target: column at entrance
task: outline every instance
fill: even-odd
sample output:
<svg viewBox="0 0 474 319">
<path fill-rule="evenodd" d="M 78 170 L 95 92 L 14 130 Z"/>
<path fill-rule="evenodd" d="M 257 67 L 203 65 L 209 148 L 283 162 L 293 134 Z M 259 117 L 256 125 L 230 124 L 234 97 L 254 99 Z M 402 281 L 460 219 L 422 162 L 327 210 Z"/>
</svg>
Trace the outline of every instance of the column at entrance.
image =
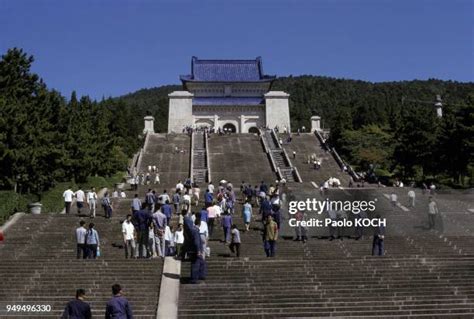
<svg viewBox="0 0 474 319">
<path fill-rule="evenodd" d="M 214 116 L 214 129 L 217 131 L 219 127 L 219 117 L 216 113 Z"/>
<path fill-rule="evenodd" d="M 246 118 L 245 115 L 241 115 L 239 116 L 240 118 L 240 126 L 239 133 L 245 133 L 244 128 Z"/>
</svg>

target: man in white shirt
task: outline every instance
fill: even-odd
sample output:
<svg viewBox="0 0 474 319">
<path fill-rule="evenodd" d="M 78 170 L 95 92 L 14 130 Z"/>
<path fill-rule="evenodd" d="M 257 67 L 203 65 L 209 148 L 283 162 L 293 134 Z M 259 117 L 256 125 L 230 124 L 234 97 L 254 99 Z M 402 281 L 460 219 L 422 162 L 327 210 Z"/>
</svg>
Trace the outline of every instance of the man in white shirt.
<svg viewBox="0 0 474 319">
<path fill-rule="evenodd" d="M 81 220 L 79 224 L 81 226 L 77 228 L 75 232 L 76 236 L 77 248 L 77 259 L 80 259 L 82 254 L 84 260 L 85 259 L 87 258 L 86 244 L 85 239 L 86 241 L 86 237 L 87 229 L 83 226 L 85 225 L 85 221 Z"/>
<path fill-rule="evenodd" d="M 201 239 L 202 247 L 202 251 L 206 252 L 205 253 L 203 256 L 204 259 L 207 252 L 207 244 L 209 236 L 208 225 L 205 221 L 200 221 L 198 225 L 196 226 L 199 226 L 199 231 Z"/>
<path fill-rule="evenodd" d="M 439 211 L 436 203 L 433 198 L 433 197 L 430 196 L 429 198 L 428 211 L 428 215 L 429 229 L 431 229 L 435 227 L 435 223 L 436 215 L 437 215 Z"/>
<path fill-rule="evenodd" d="M 189 194 L 185 193 L 182 197 L 183 203 L 183 210 L 186 209 L 189 214 L 191 210 L 191 196 Z"/>
<path fill-rule="evenodd" d="M 65 210 L 66 214 L 68 214 L 70 213 L 71 205 L 73 199 L 74 193 L 69 187 L 65 192 L 64 190 L 63 196 L 65 204 Z"/>
<path fill-rule="evenodd" d="M 390 201 L 392 206 L 395 207 L 397 206 L 397 194 L 393 193 L 390 196 Z"/>
<path fill-rule="evenodd" d="M 120 193 L 120 198 L 126 198 L 126 194 L 122 189 Z"/>
<path fill-rule="evenodd" d="M 181 181 L 180 179 L 178 182 L 178 183 L 175 188 L 177 189 L 175 190 L 180 190 L 182 192 L 184 190 L 184 186 Z"/>
<path fill-rule="evenodd" d="M 169 196 L 167 192 L 167 190 L 164 190 L 162 194 L 158 197 L 158 203 L 162 205 L 163 205 L 167 202 L 165 201 L 171 201 Z"/>
<path fill-rule="evenodd" d="M 85 195 L 84 191 L 80 188 L 79 190 L 75 192 L 76 201 L 77 209 L 77 213 L 80 214 L 81 214 L 81 211 L 84 206 L 84 203 Z"/>
<path fill-rule="evenodd" d="M 89 209 L 91 218 L 95 218 L 96 214 L 97 195 L 94 186 L 93 188 L 92 186 L 91 191 L 89 191 L 87 196 Z"/>
<path fill-rule="evenodd" d="M 128 259 L 129 254 L 129 248 L 130 250 L 130 256 L 132 259 L 135 255 L 135 246 L 136 248 L 135 239 L 135 228 L 131 221 L 133 215 L 129 214 L 128 214 L 126 219 L 122 224 L 122 232 L 124 240 L 125 252 L 125 258 Z"/>
<path fill-rule="evenodd" d="M 408 193 L 409 203 L 411 207 L 415 207 L 415 192 L 412 188 Z"/>
<path fill-rule="evenodd" d="M 215 188 L 212 182 L 213 181 L 209 182 L 207 189 L 208 189 L 211 194 L 214 194 L 214 190 Z"/>
</svg>

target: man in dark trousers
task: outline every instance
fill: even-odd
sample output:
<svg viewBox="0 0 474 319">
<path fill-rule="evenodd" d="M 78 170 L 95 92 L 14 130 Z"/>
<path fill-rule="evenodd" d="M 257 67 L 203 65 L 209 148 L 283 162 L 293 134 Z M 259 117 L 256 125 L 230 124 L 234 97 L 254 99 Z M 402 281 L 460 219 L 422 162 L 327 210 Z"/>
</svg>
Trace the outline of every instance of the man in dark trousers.
<svg viewBox="0 0 474 319">
<path fill-rule="evenodd" d="M 76 298 L 68 302 L 62 315 L 60 319 L 88 319 L 92 318 L 90 305 L 84 301 L 85 297 L 85 289 L 76 289 Z"/>
<path fill-rule="evenodd" d="M 187 250 L 187 254 L 191 262 L 191 276 L 190 283 L 194 284 L 198 283 L 198 280 L 204 280 L 207 274 L 207 269 L 205 261 L 203 257 L 205 252 L 203 250 L 203 246 L 201 241 L 201 237 L 199 231 L 199 226 L 194 224 L 191 219 L 192 218 L 186 216 L 184 219 L 184 225 L 185 245 Z"/>
<path fill-rule="evenodd" d="M 380 225 L 377 227 L 375 227 L 374 234 L 372 251 L 372 255 L 375 256 L 383 256 L 384 254 L 384 245 L 385 227 L 384 225 Z M 380 215 L 377 215 L 376 218 L 379 219 L 381 218 Z"/>
<path fill-rule="evenodd" d="M 149 224 L 151 217 L 149 212 L 147 208 L 147 203 L 142 203 L 142 209 L 133 213 L 133 223 L 135 227 L 136 231 L 138 235 L 138 258 L 146 258 L 146 254 L 148 246 L 148 242 Z"/>
<path fill-rule="evenodd" d="M 77 251 L 77 259 L 80 259 L 82 255 L 83 260 L 87 258 L 86 239 L 87 230 L 84 226 L 86 222 L 82 220 L 79 222 L 80 225 L 81 226 L 77 228 L 75 232 L 76 233 Z"/>
<path fill-rule="evenodd" d="M 108 319 L 133 319 L 132 309 L 127 299 L 123 297 L 121 285 L 115 283 L 112 287 L 113 297 L 107 302 L 105 318 Z"/>
</svg>

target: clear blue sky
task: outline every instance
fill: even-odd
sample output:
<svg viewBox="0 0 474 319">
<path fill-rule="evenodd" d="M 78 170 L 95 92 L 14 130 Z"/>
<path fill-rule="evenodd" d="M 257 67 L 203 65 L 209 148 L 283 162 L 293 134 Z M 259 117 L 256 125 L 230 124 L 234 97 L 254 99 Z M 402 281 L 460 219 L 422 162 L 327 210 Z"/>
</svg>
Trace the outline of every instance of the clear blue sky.
<svg viewBox="0 0 474 319">
<path fill-rule="evenodd" d="M 68 97 L 72 90 L 97 98 L 121 95 L 138 89 L 177 83 L 179 74 L 189 74 L 191 56 L 195 55 L 201 58 L 252 58 L 262 55 L 265 73 L 280 75 L 309 74 L 377 81 L 437 78 L 461 81 L 473 81 L 474 0 L 409 0 L 360 0 L 288 1 L 276 0 L 230 1 L 218 0 L 212 1 L 106 0 L 0 0 L 0 51 L 3 55 L 9 47 L 21 47 L 37 58 L 33 69 L 43 77 L 48 86 L 58 90 Z"/>
</svg>

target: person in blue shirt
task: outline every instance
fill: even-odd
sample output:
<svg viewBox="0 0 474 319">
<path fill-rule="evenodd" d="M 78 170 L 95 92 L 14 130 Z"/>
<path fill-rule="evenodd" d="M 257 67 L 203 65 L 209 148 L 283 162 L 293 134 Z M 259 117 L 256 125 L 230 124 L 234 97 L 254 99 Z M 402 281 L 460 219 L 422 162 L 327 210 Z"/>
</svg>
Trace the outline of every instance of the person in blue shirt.
<svg viewBox="0 0 474 319">
<path fill-rule="evenodd" d="M 122 289 L 119 284 L 113 284 L 112 289 L 113 296 L 107 303 L 106 308 L 105 319 L 133 319 L 133 314 L 131 306 L 128 301 L 123 295 Z"/>
<path fill-rule="evenodd" d="M 203 221 L 207 223 L 208 221 L 208 212 L 206 208 L 204 207 L 203 207 L 200 212 L 200 217 L 201 221 Z"/>
<path fill-rule="evenodd" d="M 68 302 L 62 315 L 61 319 L 88 319 L 92 318 L 91 309 L 90 305 L 84 301 L 86 293 L 84 289 L 76 289 L 76 298 Z"/>
<path fill-rule="evenodd" d="M 268 187 L 263 180 L 262 182 L 261 180 L 260 189 L 259 188 L 260 192 L 262 192 L 267 193 L 268 191 Z"/>
<path fill-rule="evenodd" d="M 204 257 L 205 252 L 203 250 L 202 240 L 199 231 L 199 226 L 200 220 L 196 219 L 194 225 L 189 217 L 185 217 L 185 231 L 187 228 L 188 235 L 184 238 L 188 240 L 188 255 L 190 256 L 191 264 L 191 276 L 190 284 L 196 284 L 200 280 L 205 280 L 207 273 L 207 266 Z"/>
<path fill-rule="evenodd" d="M 212 205 L 213 199 L 213 193 L 212 193 L 208 190 L 210 189 L 206 190 L 205 199 L 205 206 L 208 207 Z"/>
<path fill-rule="evenodd" d="M 260 213 L 262 216 L 262 220 L 265 221 L 269 213 L 270 215 L 272 211 L 272 205 L 268 197 L 264 197 L 266 198 L 262 201 L 262 203 L 260 207 Z"/>
<path fill-rule="evenodd" d="M 230 232 L 232 224 L 232 216 L 227 212 L 226 212 L 223 217 L 221 221 L 221 226 L 222 224 L 224 235 L 224 242 L 226 243 L 230 243 Z"/>
<path fill-rule="evenodd" d="M 169 225 L 171 217 L 172 217 L 172 209 L 170 205 L 168 199 L 163 206 L 161 208 L 162 213 L 166 216 L 167 220 L 167 225 Z"/>
<path fill-rule="evenodd" d="M 138 194 L 135 194 L 133 199 L 131 205 L 132 214 L 141 209 L 141 205 L 142 205 L 141 201 L 138 196 Z"/>
<path fill-rule="evenodd" d="M 150 249 L 148 246 L 149 224 L 151 217 L 147 208 L 148 205 L 145 203 L 142 204 L 142 209 L 133 213 L 133 223 L 137 232 L 138 236 L 138 258 L 145 258 L 146 251 L 148 253 Z"/>
<path fill-rule="evenodd" d="M 86 235 L 86 239 L 87 255 L 88 259 L 96 259 L 98 250 L 100 245 L 100 241 L 98 233 L 94 228 L 94 223 L 90 223 Z"/>
<path fill-rule="evenodd" d="M 181 198 L 180 192 L 178 189 L 172 197 L 173 202 L 175 211 L 175 214 L 179 214 L 180 210 L 180 206 Z"/>
<path fill-rule="evenodd" d="M 385 226 L 381 225 L 377 226 L 379 227 L 375 227 L 374 232 L 373 242 L 372 249 L 372 255 L 375 256 L 383 256 L 384 254 L 384 244 L 385 230 Z M 376 215 L 376 218 L 379 219 L 381 218 L 380 215 Z"/>
<path fill-rule="evenodd" d="M 250 200 L 252 199 L 247 198 L 247 199 L 244 205 L 243 204 L 242 214 L 243 220 L 245 225 L 246 231 L 249 231 L 249 227 L 252 215 L 252 207 L 250 203 Z"/>
</svg>

